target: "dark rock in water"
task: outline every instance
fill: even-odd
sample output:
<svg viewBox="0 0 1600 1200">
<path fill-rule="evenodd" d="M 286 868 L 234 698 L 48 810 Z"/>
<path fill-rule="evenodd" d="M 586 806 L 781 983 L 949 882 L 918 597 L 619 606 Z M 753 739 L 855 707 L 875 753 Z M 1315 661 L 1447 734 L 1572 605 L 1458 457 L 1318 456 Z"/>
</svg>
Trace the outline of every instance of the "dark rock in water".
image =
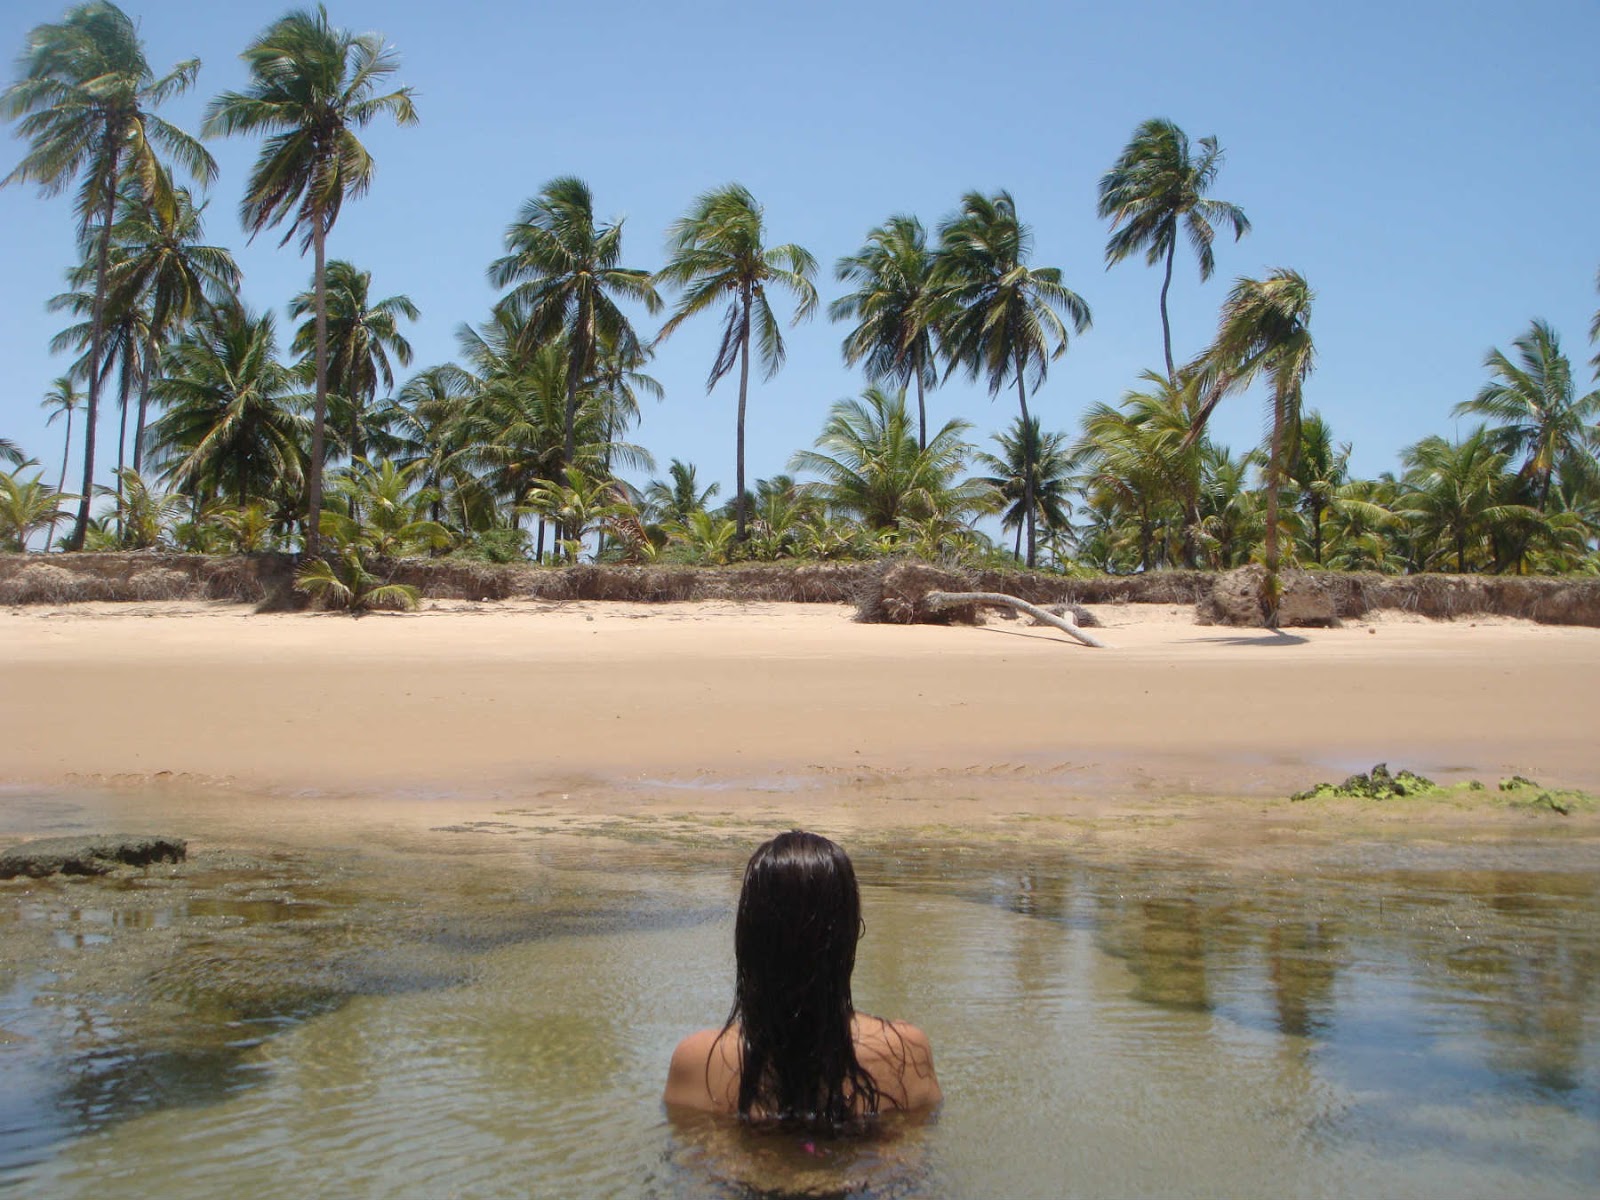
<svg viewBox="0 0 1600 1200">
<path fill-rule="evenodd" d="M 156 862 L 181 862 L 187 857 L 187 840 L 172 837 L 116 834 L 40 839 L 20 844 L 0 853 L 0 880 L 22 876 L 38 878 L 56 874 L 83 875 L 103 875 L 118 865 L 144 866 Z"/>
</svg>

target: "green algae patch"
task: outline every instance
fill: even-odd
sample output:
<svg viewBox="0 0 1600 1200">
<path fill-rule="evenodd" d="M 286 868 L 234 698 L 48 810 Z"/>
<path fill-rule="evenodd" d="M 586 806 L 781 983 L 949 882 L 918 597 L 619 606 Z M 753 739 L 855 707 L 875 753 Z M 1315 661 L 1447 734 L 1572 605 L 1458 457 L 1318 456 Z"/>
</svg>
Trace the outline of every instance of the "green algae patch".
<svg viewBox="0 0 1600 1200">
<path fill-rule="evenodd" d="M 1309 789 L 1294 794 L 1289 798 L 1295 802 L 1325 798 L 1348 798 L 1378 800 L 1439 794 L 1446 790 L 1425 777 L 1403 768 L 1391 774 L 1386 763 L 1379 763 L 1368 772 L 1349 776 L 1340 784 L 1320 783 Z"/>
<path fill-rule="evenodd" d="M 1565 816 L 1579 811 L 1590 812 L 1600 806 L 1600 799 L 1581 790 L 1548 788 L 1525 776 L 1517 775 L 1501 780 L 1493 794 L 1481 781 L 1472 780 L 1444 787 L 1424 776 L 1405 769 L 1390 773 L 1387 763 L 1379 763 L 1368 772 L 1351 775 L 1339 784 L 1324 782 L 1290 796 L 1292 802 L 1326 799 L 1350 799 L 1384 801 L 1406 798 L 1463 798 L 1472 793 L 1483 793 L 1486 798 L 1492 796 L 1512 809 L 1550 812 Z"/>
</svg>

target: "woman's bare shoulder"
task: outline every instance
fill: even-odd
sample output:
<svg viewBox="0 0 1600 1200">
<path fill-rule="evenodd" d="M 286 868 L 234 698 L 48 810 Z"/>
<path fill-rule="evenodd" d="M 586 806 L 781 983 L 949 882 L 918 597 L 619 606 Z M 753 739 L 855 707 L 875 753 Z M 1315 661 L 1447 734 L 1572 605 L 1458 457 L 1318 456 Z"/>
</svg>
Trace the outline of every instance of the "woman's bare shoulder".
<svg viewBox="0 0 1600 1200">
<path fill-rule="evenodd" d="M 921 1029 L 910 1022 L 889 1020 L 865 1014 L 857 1014 L 855 1033 L 858 1058 L 864 1068 L 870 1071 L 884 1096 L 896 1107 L 912 1109 L 934 1106 L 942 1100 L 942 1092 L 935 1073 L 931 1041 Z"/>
<path fill-rule="evenodd" d="M 737 1068 L 737 1039 L 729 1037 L 723 1028 L 699 1030 L 683 1038 L 673 1052 L 663 1099 L 668 1104 L 719 1112 L 728 1107 L 731 1080 L 736 1094 Z"/>
</svg>

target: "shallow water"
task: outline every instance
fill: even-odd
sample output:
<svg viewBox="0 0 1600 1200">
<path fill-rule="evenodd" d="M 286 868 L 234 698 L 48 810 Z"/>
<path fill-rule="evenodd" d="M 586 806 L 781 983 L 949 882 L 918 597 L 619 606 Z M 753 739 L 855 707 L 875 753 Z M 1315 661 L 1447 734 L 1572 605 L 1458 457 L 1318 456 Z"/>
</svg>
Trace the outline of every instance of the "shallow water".
<svg viewBox="0 0 1600 1200">
<path fill-rule="evenodd" d="M 524 841 L 439 834 L 440 850 L 206 865 L 112 881 L 6 885 L 0 896 L 0 1191 L 29 1196 L 379 1196 L 859 1194 L 873 1196 L 1236 1195 L 1581 1196 L 1600 1178 L 1600 871 L 1587 850 L 1559 845 L 1372 846 L 1289 873 L 1153 861 L 1083 861 L 1058 850 L 951 845 L 919 852 L 856 844 L 868 928 L 856 974 L 859 1007 L 917 1020 L 932 1036 L 948 1101 L 928 1120 L 891 1122 L 871 1141 L 832 1143 L 748 1133 L 712 1119 L 668 1120 L 658 1097 L 675 1039 L 724 1015 L 731 981 L 731 907 L 745 848 L 571 838 Z"/>
</svg>

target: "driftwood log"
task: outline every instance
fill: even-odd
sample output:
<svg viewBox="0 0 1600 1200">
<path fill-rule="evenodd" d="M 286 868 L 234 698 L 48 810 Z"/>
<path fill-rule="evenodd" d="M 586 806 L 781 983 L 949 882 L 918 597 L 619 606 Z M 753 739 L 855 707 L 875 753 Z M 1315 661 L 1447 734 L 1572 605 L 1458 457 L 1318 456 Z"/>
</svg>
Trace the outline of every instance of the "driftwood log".
<svg viewBox="0 0 1600 1200">
<path fill-rule="evenodd" d="M 962 604 L 1008 607 L 1031 616 L 1040 623 L 1059 629 L 1086 646 L 1106 649 L 1105 643 L 1085 632 L 1074 622 L 1021 599 L 1000 593 L 978 592 L 929 592 L 924 599 L 925 606 L 931 610 Z"/>
</svg>

